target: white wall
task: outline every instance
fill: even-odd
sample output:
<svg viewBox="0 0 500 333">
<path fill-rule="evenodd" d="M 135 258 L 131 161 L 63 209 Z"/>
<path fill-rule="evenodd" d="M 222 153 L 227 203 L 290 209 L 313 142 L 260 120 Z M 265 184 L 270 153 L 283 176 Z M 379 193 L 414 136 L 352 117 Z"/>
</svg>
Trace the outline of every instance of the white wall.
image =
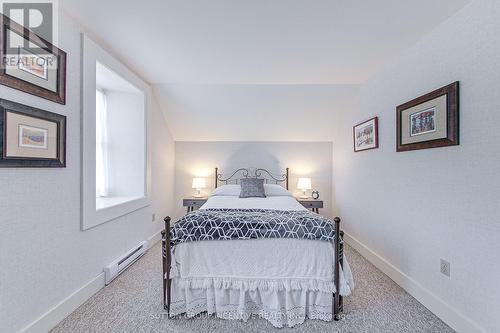
<svg viewBox="0 0 500 333">
<path fill-rule="evenodd" d="M 361 90 L 359 112 L 342 114 L 335 124 L 336 136 L 334 140 L 334 186 L 339 212 L 343 219 L 346 231 L 398 269 L 412 280 L 448 305 L 443 307 L 427 302 L 429 306 L 459 331 L 474 331 L 479 326 L 492 333 L 500 328 L 500 294 L 499 281 L 500 225 L 498 214 L 500 203 L 500 150 L 498 146 L 500 139 L 499 122 L 500 80 L 500 1 L 477 0 L 444 23 L 413 47 L 404 52 L 398 60 L 371 79 Z M 460 80 L 460 146 L 399 153 L 395 152 L 396 106 L 456 80 Z M 358 153 L 352 153 L 352 125 L 375 115 L 380 117 L 380 149 Z M 451 261 L 451 279 L 439 272 L 440 257 Z M 468 318 L 477 325 L 467 323 Z"/>
<path fill-rule="evenodd" d="M 68 116 L 67 139 L 67 169 L 0 169 L 0 332 L 18 332 L 72 293 L 100 274 L 104 266 L 135 244 L 157 233 L 162 227 L 161 217 L 171 210 L 173 188 L 174 148 L 173 142 L 157 103 L 153 106 L 151 123 L 152 139 L 152 206 L 84 232 L 80 230 L 80 87 L 80 30 L 66 15 L 60 15 L 60 47 L 68 53 L 67 92 L 67 106 L 62 106 L 0 85 L 0 97 Z M 157 216 L 157 222 L 153 223 L 150 216 L 154 212 Z"/>
<path fill-rule="evenodd" d="M 219 167 L 221 172 L 225 174 L 242 167 L 260 167 L 265 168 L 274 173 L 284 172 L 286 168 L 290 168 L 289 189 L 297 196 L 302 193 L 296 188 L 298 177 L 310 177 L 312 181 L 312 187 L 320 192 L 321 197 L 324 201 L 325 207 L 321 212 L 330 217 L 332 199 L 331 194 L 332 142 L 175 142 L 175 172 L 176 176 L 175 189 L 175 218 L 181 217 L 186 211 L 182 206 L 182 198 L 188 197 L 194 194 L 191 184 L 193 177 L 207 177 L 207 184 L 209 188 L 205 189 L 204 194 L 208 194 L 214 187 L 214 168 Z"/>
</svg>

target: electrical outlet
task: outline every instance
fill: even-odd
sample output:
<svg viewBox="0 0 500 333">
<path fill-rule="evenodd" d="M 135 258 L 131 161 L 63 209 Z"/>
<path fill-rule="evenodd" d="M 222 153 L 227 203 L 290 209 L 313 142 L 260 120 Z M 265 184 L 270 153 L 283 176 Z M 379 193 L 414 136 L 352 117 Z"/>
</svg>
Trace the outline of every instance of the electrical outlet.
<svg viewBox="0 0 500 333">
<path fill-rule="evenodd" d="M 156 214 L 152 214 L 152 221 L 154 222 L 156 219 Z"/>
<path fill-rule="evenodd" d="M 441 259 L 440 262 L 440 272 L 448 277 L 450 277 L 450 262 L 447 261 L 443 259 Z"/>
</svg>

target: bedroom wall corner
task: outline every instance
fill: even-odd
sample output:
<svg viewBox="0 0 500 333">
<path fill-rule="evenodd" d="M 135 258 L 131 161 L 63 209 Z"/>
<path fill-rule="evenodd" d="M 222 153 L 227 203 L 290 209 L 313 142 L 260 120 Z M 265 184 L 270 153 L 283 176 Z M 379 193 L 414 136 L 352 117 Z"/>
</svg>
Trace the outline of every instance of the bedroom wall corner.
<svg viewBox="0 0 500 333">
<path fill-rule="evenodd" d="M 151 183 L 153 194 L 152 203 L 155 216 L 155 223 L 159 225 L 161 231 L 164 226 L 163 219 L 167 216 L 171 215 L 174 210 L 175 174 L 175 143 L 163 111 L 153 92 L 153 106 L 152 125 L 155 136 L 152 143 L 153 147 L 152 149 L 153 153 L 152 160 L 156 167 L 153 164 L 152 185 Z"/>
</svg>

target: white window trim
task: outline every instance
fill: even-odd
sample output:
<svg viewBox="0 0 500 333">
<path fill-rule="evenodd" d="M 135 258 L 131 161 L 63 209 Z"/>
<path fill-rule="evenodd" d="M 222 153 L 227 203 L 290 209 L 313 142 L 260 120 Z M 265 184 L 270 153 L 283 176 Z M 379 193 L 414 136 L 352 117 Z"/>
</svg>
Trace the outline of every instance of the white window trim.
<svg viewBox="0 0 500 333">
<path fill-rule="evenodd" d="M 81 218 L 81 230 L 86 230 L 151 205 L 151 166 L 149 128 L 150 121 L 151 87 L 120 62 L 94 42 L 86 35 L 82 33 L 82 186 L 81 205 L 82 209 Z M 144 111 L 145 119 L 145 184 L 145 196 L 134 198 L 121 198 L 122 203 L 107 207 L 97 209 L 96 198 L 96 133 L 95 129 L 96 119 L 96 62 L 99 62 L 119 75 L 144 93 L 145 99 Z"/>
<path fill-rule="evenodd" d="M 101 137 L 96 139 L 96 198 L 103 198 L 108 196 L 109 192 L 109 182 L 108 167 L 109 167 L 107 129 L 107 111 L 106 94 L 104 90 L 97 87 L 96 92 L 96 119 L 99 112 L 99 108 L 97 105 L 97 98 L 100 94 L 102 97 L 101 101 L 102 103 L 102 112 L 100 120 L 101 122 L 101 126 L 97 126 L 98 122 L 96 121 L 96 133 L 100 132 L 97 129 L 101 127 Z M 99 165 L 102 170 L 98 173 Z"/>
</svg>

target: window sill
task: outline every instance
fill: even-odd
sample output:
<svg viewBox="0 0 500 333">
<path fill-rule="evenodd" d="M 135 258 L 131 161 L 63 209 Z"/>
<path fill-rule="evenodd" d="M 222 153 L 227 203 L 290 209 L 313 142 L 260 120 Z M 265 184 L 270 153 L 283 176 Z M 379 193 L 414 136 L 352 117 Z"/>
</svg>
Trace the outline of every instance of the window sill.
<svg viewBox="0 0 500 333">
<path fill-rule="evenodd" d="M 142 198 L 144 197 L 142 196 L 116 196 L 114 197 L 97 197 L 96 200 L 96 209 L 97 211 L 119 205 Z"/>
<path fill-rule="evenodd" d="M 86 230 L 129 214 L 133 212 L 144 208 L 150 205 L 150 196 L 133 196 L 107 197 L 95 198 L 95 195 L 94 198 L 91 202 L 92 206 L 85 206 L 85 202 L 83 203 L 82 230 Z"/>
</svg>

